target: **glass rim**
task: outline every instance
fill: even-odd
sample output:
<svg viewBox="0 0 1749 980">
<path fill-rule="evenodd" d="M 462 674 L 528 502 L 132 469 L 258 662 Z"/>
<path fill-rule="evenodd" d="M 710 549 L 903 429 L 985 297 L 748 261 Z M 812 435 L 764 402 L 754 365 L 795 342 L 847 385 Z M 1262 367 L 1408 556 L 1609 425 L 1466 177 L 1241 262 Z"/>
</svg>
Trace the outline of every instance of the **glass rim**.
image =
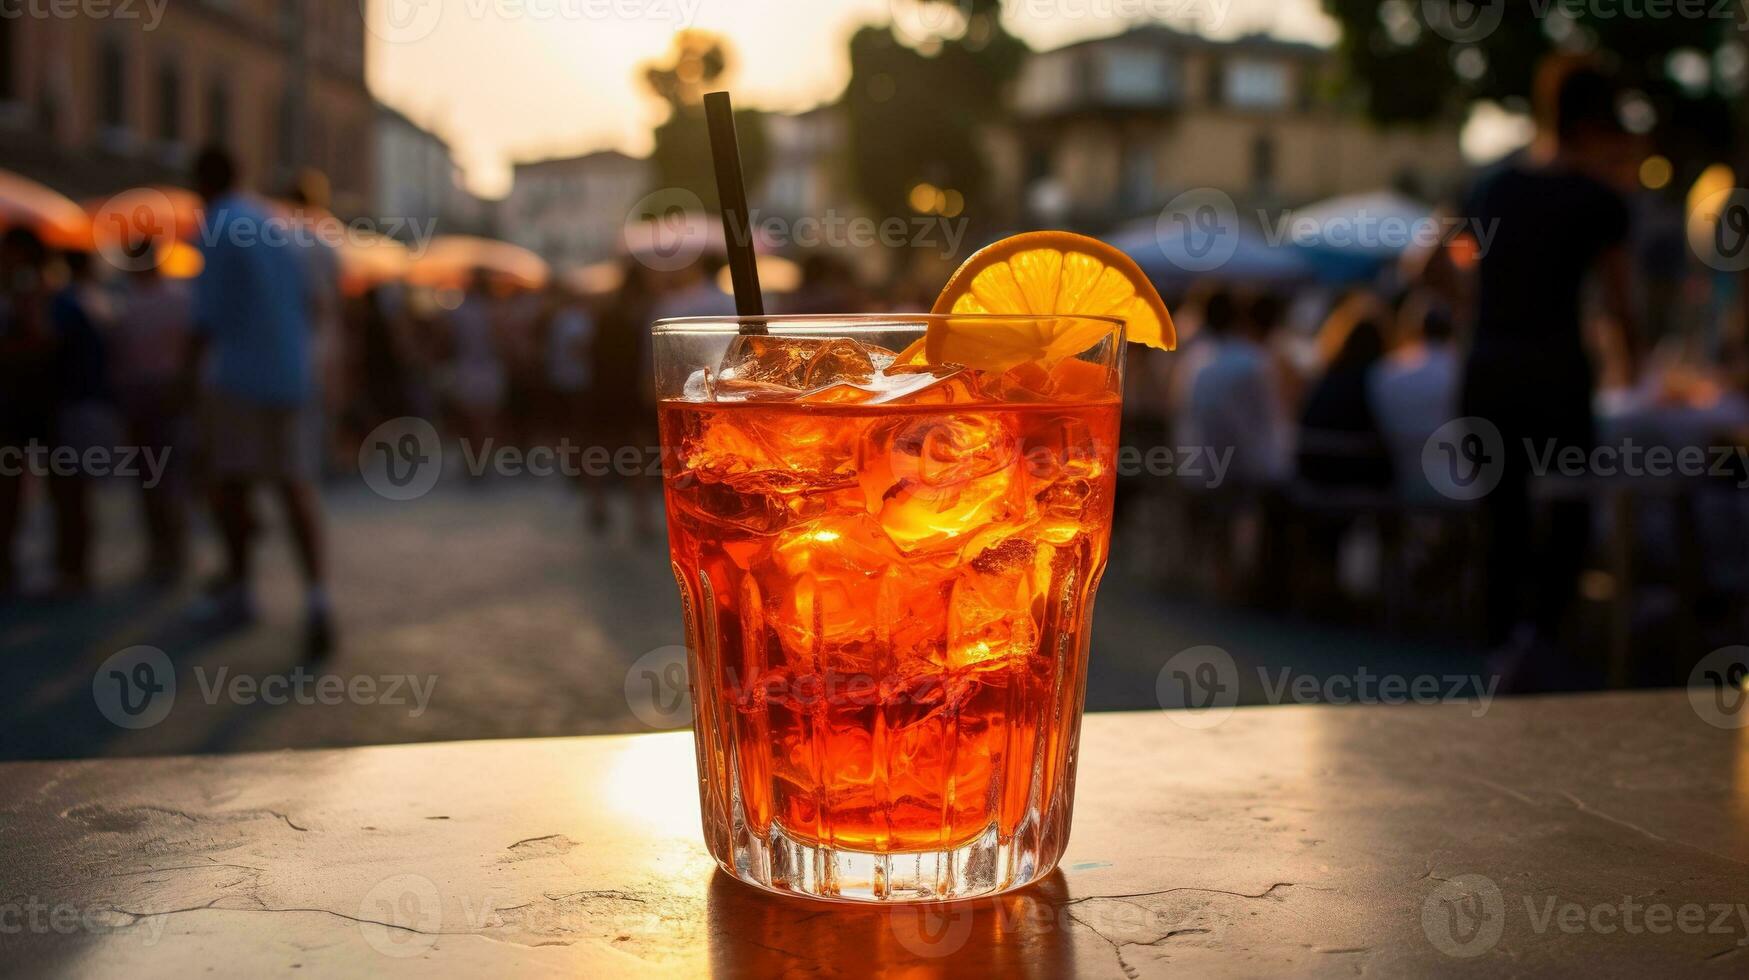
<svg viewBox="0 0 1749 980">
<path fill-rule="evenodd" d="M 898 312 L 892 313 L 812 314 L 775 314 L 751 316 L 724 315 L 659 318 L 653 323 L 652 332 L 656 334 L 695 333 L 739 333 L 741 324 L 751 322 L 773 325 L 818 325 L 825 330 L 835 326 L 865 329 L 872 327 L 895 329 L 922 326 L 934 322 L 949 320 L 982 321 L 1038 321 L 1070 319 L 1105 323 L 1113 327 L 1127 327 L 1127 321 L 1121 317 L 1099 314 L 1065 313 L 939 313 Z"/>
</svg>

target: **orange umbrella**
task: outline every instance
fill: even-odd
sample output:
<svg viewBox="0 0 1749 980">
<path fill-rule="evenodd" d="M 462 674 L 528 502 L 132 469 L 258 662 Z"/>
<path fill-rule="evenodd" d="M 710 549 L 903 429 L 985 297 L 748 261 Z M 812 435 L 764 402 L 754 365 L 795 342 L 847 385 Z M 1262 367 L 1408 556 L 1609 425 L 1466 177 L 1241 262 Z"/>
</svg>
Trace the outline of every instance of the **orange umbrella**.
<svg viewBox="0 0 1749 980">
<path fill-rule="evenodd" d="M 503 241 L 464 235 L 447 235 L 434 238 L 422 254 L 412 260 L 407 277 L 412 284 L 442 288 L 458 288 L 467 286 L 476 270 L 484 270 L 490 278 L 528 289 L 540 289 L 547 283 L 550 273 L 547 263 L 532 251 Z"/>
<path fill-rule="evenodd" d="M 362 232 L 346 235 L 338 250 L 343 292 L 354 297 L 381 283 L 399 279 L 406 275 L 412 260 L 406 246 L 392 238 Z"/>
<path fill-rule="evenodd" d="M 91 222 L 85 211 L 70 199 L 43 185 L 6 170 L 0 170 L 0 228 L 25 227 L 31 229 L 52 249 L 89 251 L 93 243 Z"/>
<path fill-rule="evenodd" d="M 130 189 L 105 198 L 88 200 L 85 205 L 91 216 L 95 248 L 113 265 L 125 271 L 141 270 L 156 266 L 172 278 L 188 278 L 199 273 L 202 262 L 192 243 L 199 237 L 202 202 L 193 192 L 170 186 L 149 186 Z"/>
<path fill-rule="evenodd" d="M 127 190 L 106 198 L 87 200 L 86 206 L 91 215 L 99 245 L 107 241 L 123 241 L 131 236 L 192 241 L 198 237 L 203 204 L 198 195 L 191 191 L 171 186 L 148 186 Z"/>
</svg>

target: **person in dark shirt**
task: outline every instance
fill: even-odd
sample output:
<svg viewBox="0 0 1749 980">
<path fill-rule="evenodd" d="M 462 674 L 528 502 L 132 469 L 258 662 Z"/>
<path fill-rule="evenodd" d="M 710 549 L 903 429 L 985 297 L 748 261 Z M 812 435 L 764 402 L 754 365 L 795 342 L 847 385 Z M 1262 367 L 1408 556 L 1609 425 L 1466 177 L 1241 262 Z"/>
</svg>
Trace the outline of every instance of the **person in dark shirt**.
<svg viewBox="0 0 1749 980">
<path fill-rule="evenodd" d="M 47 445 L 53 424 L 54 408 L 55 343 L 49 316 L 51 295 L 43 279 L 48 256 L 41 239 L 26 228 L 13 228 L 0 235 L 0 458 L 0 518 L 0 603 L 11 597 L 17 584 L 14 555 L 28 473 L 19 456 L 34 444 Z"/>
<path fill-rule="evenodd" d="M 1490 237 L 1478 254 L 1473 343 L 1465 366 L 1462 397 L 1463 415 L 1484 420 L 1499 429 L 1503 459 L 1499 484 L 1483 501 L 1487 525 L 1487 629 L 1492 645 L 1540 646 L 1550 642 L 1572 598 L 1585 555 L 1589 513 L 1581 500 L 1555 504 L 1543 536 L 1533 538 L 1529 490 L 1532 446 L 1539 456 L 1547 446 L 1591 448 L 1593 371 L 1583 343 L 1582 302 L 1586 284 L 1594 278 L 1631 359 L 1630 266 L 1627 249 L 1628 208 L 1613 184 L 1635 145 L 1618 120 L 1618 85 L 1587 61 L 1559 55 L 1540 66 L 1534 86 L 1539 136 L 1529 151 L 1478 180 L 1464 208 L 1473 228 Z"/>
<path fill-rule="evenodd" d="M 1310 390 L 1301 414 L 1298 444 L 1298 469 L 1301 480 L 1317 486 L 1380 489 L 1391 484 L 1392 470 L 1372 407 L 1369 386 L 1374 367 L 1384 354 L 1383 308 L 1377 298 L 1363 292 L 1347 299 L 1331 315 L 1320 335 L 1325 368 Z"/>
</svg>

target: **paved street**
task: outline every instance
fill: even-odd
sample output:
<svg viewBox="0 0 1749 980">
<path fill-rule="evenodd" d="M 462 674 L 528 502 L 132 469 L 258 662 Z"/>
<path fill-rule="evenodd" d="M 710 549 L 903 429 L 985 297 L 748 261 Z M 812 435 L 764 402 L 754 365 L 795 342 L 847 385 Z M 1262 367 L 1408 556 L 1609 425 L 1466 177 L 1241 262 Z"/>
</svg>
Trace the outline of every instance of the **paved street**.
<svg viewBox="0 0 1749 980">
<path fill-rule="evenodd" d="M 419 501 L 395 502 L 378 497 L 356 480 L 336 482 L 328 491 L 334 599 L 341 630 L 341 650 L 320 668 L 299 665 L 302 589 L 271 506 L 259 511 L 273 530 L 260 554 L 260 620 L 248 630 L 203 637 L 184 615 L 195 588 L 156 594 L 130 584 L 142 556 L 132 501 L 116 488 L 102 495 L 100 589 L 92 599 L 66 603 L 21 602 L 0 613 L 0 758 L 201 753 L 435 740 L 649 731 L 650 713 L 627 704 L 627 669 L 648 652 L 681 643 L 678 603 L 660 535 L 639 541 L 623 526 L 602 539 L 588 535 L 577 498 L 561 482 L 525 478 L 478 482 L 447 480 Z M 1167 658 L 1186 648 L 1215 643 L 1234 655 L 1244 702 L 1264 699 L 1258 667 L 1289 667 L 1298 674 L 1354 673 L 1357 664 L 1376 672 L 1469 674 L 1478 664 L 1458 651 L 1420 647 L 1166 598 L 1127 575 L 1136 535 L 1119 533 L 1115 560 L 1100 593 L 1087 699 L 1093 711 L 1157 707 L 1156 681 Z M 114 723 L 116 696 L 105 660 L 138 644 L 160 648 L 175 664 L 176 687 L 167 715 L 135 731 Z M 26 540 L 27 564 L 40 567 L 49 531 L 39 509 Z M 203 572 L 217 566 L 216 546 L 203 529 L 198 550 Z"/>
</svg>

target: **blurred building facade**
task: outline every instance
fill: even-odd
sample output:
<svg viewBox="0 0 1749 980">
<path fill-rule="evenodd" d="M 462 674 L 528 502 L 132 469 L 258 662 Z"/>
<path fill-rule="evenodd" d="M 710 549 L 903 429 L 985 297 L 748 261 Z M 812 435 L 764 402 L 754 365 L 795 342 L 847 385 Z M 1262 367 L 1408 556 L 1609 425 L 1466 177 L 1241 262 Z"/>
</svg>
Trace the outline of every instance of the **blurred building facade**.
<svg viewBox="0 0 1749 980">
<path fill-rule="evenodd" d="M 1423 126 L 1381 128 L 1327 95 L 1337 67 L 1332 50 L 1258 35 L 1220 42 L 1154 25 L 1031 55 L 1014 89 L 1012 125 L 998 140 L 997 171 L 1014 193 L 1023 222 L 1052 221 L 1096 229 L 1158 209 L 1184 190 L 1209 186 L 1226 192 L 1244 207 L 1293 207 L 1326 197 L 1396 186 L 1426 197 L 1458 181 L 1465 168 L 1456 120 L 1431 120 Z"/>
<path fill-rule="evenodd" d="M 448 142 L 389 106 L 378 103 L 374 135 L 375 193 L 372 213 L 382 218 L 422 220 L 436 218 L 438 233 L 488 234 L 491 230 L 492 216 L 490 205 L 466 189 L 463 171 L 455 160 Z"/>
<path fill-rule="evenodd" d="M 847 142 L 847 122 L 841 107 L 832 104 L 793 114 L 770 114 L 764 115 L 768 165 L 753 206 L 760 210 L 786 218 L 823 214 L 832 208 L 843 212 L 855 198 L 842 160 Z"/>
<path fill-rule="evenodd" d="M 186 0 L 161 7 L 162 22 L 152 23 L 146 4 L 110 6 L 107 14 L 0 16 L 0 164 L 45 182 L 74 197 L 88 197 L 146 183 L 184 182 L 193 153 L 208 143 L 224 144 L 239 158 L 246 181 L 261 190 L 278 191 L 303 167 L 317 167 L 329 176 L 337 212 L 361 213 L 373 200 L 372 131 L 375 109 L 365 84 L 365 32 L 361 5 L 353 0 Z"/>
<path fill-rule="evenodd" d="M 558 269 L 572 268 L 611 258 L 620 246 L 619 238 L 629 213 L 643 195 L 651 190 L 649 161 L 609 149 L 576 156 L 517 163 L 513 169 L 513 189 L 498 208 L 504 238 L 539 254 Z"/>
</svg>

